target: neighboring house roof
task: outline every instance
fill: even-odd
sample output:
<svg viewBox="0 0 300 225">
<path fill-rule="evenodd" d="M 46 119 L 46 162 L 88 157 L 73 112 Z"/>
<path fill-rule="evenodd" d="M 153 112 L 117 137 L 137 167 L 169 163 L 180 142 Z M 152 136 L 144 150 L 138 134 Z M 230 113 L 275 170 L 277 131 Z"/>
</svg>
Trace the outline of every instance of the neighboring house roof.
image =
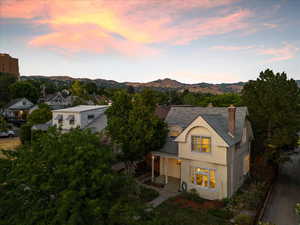
<svg viewBox="0 0 300 225">
<path fill-rule="evenodd" d="M 69 101 L 71 100 L 67 97 L 64 97 L 61 92 L 57 92 L 57 93 L 47 95 L 43 101 L 50 106 L 55 106 L 53 107 L 61 106 L 66 107 L 64 106 L 71 105 L 72 101 Z"/>
<path fill-rule="evenodd" d="M 50 126 L 52 126 L 52 122 L 51 120 L 49 121 L 48 122 L 43 124 L 39 124 L 33 125 L 31 129 L 34 130 L 36 130 L 47 131 Z"/>
<path fill-rule="evenodd" d="M 54 112 L 58 112 L 56 113 L 62 112 L 60 113 L 67 112 L 82 112 L 87 111 L 100 109 L 104 109 L 108 107 L 107 105 L 81 105 L 77 106 L 63 109 L 55 110 L 51 111 Z"/>
<path fill-rule="evenodd" d="M 166 116 L 167 116 L 169 111 L 171 107 L 169 106 L 161 105 L 157 105 L 155 111 L 155 115 L 157 115 L 160 119 L 165 120 Z"/>
<path fill-rule="evenodd" d="M 16 98 L 18 99 L 14 99 L 9 102 L 5 107 L 6 109 L 17 110 L 25 110 L 30 109 L 33 105 L 33 103 L 27 99 L 25 98 Z M 23 105 L 23 104 L 19 106 L 14 106 L 18 103 L 22 101 L 27 101 L 25 102 L 29 104 Z"/>
<path fill-rule="evenodd" d="M 187 128 L 194 120 L 200 116 L 208 123 L 227 144 L 231 146 L 237 143 L 241 140 L 243 132 L 244 123 L 248 112 L 247 107 L 236 107 L 236 127 L 234 136 L 229 135 L 228 130 L 228 107 L 202 107 L 180 106 L 172 106 L 165 120 L 166 123 L 170 126 L 180 126 L 183 130 Z M 174 139 L 168 138 L 168 139 L 165 145 L 159 152 L 169 153 L 174 152 L 175 155 L 177 151 L 178 153 L 177 144 Z"/>
</svg>

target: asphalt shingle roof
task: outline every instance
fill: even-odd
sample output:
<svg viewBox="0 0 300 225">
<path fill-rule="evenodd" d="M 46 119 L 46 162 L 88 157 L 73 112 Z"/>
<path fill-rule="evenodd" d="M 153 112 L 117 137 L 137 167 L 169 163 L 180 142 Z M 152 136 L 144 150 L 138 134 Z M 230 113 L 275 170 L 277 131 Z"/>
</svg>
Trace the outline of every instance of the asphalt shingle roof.
<svg viewBox="0 0 300 225">
<path fill-rule="evenodd" d="M 243 129 L 247 112 L 247 107 L 236 107 L 236 128 L 234 137 L 228 134 L 228 107 L 202 107 L 180 106 L 173 106 L 170 110 L 165 120 L 165 121 L 169 126 L 176 125 L 184 129 L 188 127 L 199 115 L 220 135 L 229 146 L 231 146 L 237 143 L 241 140 L 242 136 Z M 168 139 L 166 145 L 159 151 L 164 152 L 178 152 L 177 144 L 174 140 Z"/>
</svg>

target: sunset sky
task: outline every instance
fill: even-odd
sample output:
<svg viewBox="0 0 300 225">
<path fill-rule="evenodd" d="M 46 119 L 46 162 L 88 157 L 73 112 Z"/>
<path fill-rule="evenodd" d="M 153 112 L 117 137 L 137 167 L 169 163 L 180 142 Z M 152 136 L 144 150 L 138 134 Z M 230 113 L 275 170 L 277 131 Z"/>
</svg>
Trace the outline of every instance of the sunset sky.
<svg viewBox="0 0 300 225">
<path fill-rule="evenodd" d="M 245 81 L 256 78 L 261 70 L 270 68 L 277 72 L 286 71 L 291 78 L 300 79 L 300 0 L 0 0 L 0 52 L 19 58 L 21 75 L 67 75 L 75 77 L 83 77 L 109 79 L 120 81 L 136 81 L 143 82 L 168 77 L 186 83 L 211 82 L 215 83 Z"/>
</svg>

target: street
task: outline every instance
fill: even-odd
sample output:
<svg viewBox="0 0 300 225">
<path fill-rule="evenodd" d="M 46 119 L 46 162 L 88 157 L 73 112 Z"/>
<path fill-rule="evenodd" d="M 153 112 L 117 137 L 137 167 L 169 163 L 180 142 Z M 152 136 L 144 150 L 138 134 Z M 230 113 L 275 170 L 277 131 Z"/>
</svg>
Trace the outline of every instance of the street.
<svg viewBox="0 0 300 225">
<path fill-rule="evenodd" d="M 295 207 L 296 203 L 300 203 L 300 149 L 297 150 L 298 154 L 292 155 L 290 162 L 286 162 L 282 167 L 277 181 L 276 182 L 269 202 L 266 208 L 265 215 L 264 213 L 263 221 L 268 221 L 273 223 L 276 225 L 300 225 L 300 216 L 297 216 L 295 212 Z"/>
</svg>

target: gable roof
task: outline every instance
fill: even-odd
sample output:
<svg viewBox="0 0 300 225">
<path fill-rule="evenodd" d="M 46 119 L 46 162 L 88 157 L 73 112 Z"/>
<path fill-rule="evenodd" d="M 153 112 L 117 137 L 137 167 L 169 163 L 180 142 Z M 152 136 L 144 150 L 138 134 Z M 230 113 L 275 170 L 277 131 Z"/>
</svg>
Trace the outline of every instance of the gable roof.
<svg viewBox="0 0 300 225">
<path fill-rule="evenodd" d="M 30 104 L 22 107 L 15 108 L 18 109 L 28 109 L 32 107 L 33 105 L 33 103 L 27 99 L 23 97 L 24 98 L 17 98 L 10 101 L 10 102 L 4 107 L 8 109 L 9 108 L 10 108 L 17 103 L 21 101 L 25 101 L 24 100 Z"/>
<path fill-rule="evenodd" d="M 217 132 L 219 136 L 221 136 L 228 145 L 231 146 L 237 143 L 241 140 L 245 119 L 248 112 L 247 107 L 236 107 L 236 128 L 234 137 L 228 134 L 228 107 L 186 107 L 176 106 L 171 108 L 165 120 L 169 126 L 175 125 L 180 126 L 183 130 L 189 126 L 194 120 L 200 116 Z"/>
</svg>

